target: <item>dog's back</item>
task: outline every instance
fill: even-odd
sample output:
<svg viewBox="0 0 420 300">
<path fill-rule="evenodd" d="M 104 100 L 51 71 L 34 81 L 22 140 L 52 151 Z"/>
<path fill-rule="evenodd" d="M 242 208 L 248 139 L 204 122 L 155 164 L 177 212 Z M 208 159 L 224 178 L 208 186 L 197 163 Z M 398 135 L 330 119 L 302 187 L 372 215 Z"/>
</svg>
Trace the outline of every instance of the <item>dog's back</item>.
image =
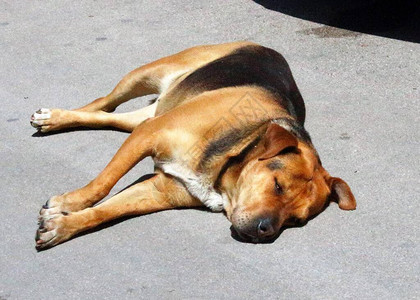
<svg viewBox="0 0 420 300">
<path fill-rule="evenodd" d="M 236 49 L 224 56 L 210 62 L 181 76 L 169 87 L 170 91 L 160 98 L 161 106 L 165 109 L 158 109 L 160 114 L 165 112 L 172 108 L 188 101 L 196 96 L 205 92 L 229 87 L 252 86 L 263 88 L 268 92 L 277 100 L 279 105 L 287 109 L 289 114 L 298 120 L 299 123 L 303 125 L 305 118 L 305 109 L 303 100 L 294 80 L 289 67 L 285 59 L 277 52 L 271 49 L 258 45 L 252 44 L 248 45 L 246 44 Z"/>
</svg>

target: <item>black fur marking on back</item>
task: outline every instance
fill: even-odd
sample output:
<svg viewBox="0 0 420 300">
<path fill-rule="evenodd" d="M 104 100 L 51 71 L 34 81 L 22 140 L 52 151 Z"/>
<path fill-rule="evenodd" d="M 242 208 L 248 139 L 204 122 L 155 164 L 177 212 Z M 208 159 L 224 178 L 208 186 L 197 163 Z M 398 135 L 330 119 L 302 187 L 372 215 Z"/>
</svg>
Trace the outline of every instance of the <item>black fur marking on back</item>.
<svg viewBox="0 0 420 300">
<path fill-rule="evenodd" d="M 218 59 L 198 69 L 185 78 L 177 87 L 185 92 L 198 93 L 228 87 L 250 85 L 258 86 L 265 89 L 274 95 L 279 104 L 283 107 L 303 125 L 305 117 L 305 109 L 303 100 L 293 78 L 289 67 L 285 59 L 277 52 L 271 49 L 261 46 L 245 46 L 224 57 Z"/>
</svg>

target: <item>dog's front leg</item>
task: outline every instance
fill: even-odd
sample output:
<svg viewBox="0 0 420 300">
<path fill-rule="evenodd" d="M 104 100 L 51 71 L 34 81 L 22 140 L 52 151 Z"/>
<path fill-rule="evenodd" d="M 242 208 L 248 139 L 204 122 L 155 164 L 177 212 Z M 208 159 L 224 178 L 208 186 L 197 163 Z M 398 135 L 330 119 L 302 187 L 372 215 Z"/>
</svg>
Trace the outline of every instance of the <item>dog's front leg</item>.
<svg viewBox="0 0 420 300">
<path fill-rule="evenodd" d="M 176 207 L 184 207 L 201 206 L 200 202 L 189 195 L 187 191 L 172 178 L 162 173 L 158 173 L 153 177 L 132 186 L 112 197 L 108 200 L 94 207 L 85 209 L 81 211 L 68 213 L 58 213 L 50 215 L 41 215 L 39 219 L 40 225 L 36 235 L 36 248 L 39 250 L 51 247 L 67 240 L 78 233 L 95 227 L 103 223 L 124 216 L 139 215 L 164 210 Z"/>
<path fill-rule="evenodd" d="M 40 215 L 49 215 L 64 212 L 71 212 L 78 211 L 91 206 L 106 197 L 112 188 L 122 176 L 128 172 L 134 165 L 144 158 L 153 154 L 159 142 L 159 132 L 154 118 L 145 121 L 137 127 L 123 144 L 111 161 L 101 173 L 96 178 L 83 188 L 58 196 L 53 197 L 41 208 Z"/>
</svg>

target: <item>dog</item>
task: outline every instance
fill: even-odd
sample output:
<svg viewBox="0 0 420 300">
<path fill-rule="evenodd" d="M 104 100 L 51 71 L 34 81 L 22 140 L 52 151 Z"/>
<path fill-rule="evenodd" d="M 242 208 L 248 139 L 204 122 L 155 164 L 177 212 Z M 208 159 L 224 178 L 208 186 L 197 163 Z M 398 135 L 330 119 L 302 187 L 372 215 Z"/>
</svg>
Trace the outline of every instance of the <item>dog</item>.
<svg viewBox="0 0 420 300">
<path fill-rule="evenodd" d="M 180 207 L 194 207 L 205 206 L 214 211 L 224 211 L 239 239 L 247 242 L 260 243 L 275 240 L 283 227 L 304 223 L 321 212 L 334 199 L 343 210 L 356 209 L 356 201 L 347 183 L 338 177 L 333 177 L 325 170 L 304 126 L 305 116 L 304 102 L 285 59 L 276 51 L 251 42 L 244 41 L 215 45 L 197 46 L 137 68 L 122 79 L 110 94 L 76 110 L 40 109 L 31 116 L 31 124 L 42 133 L 80 126 L 97 128 L 111 126 L 131 133 L 104 170 L 93 180 L 82 188 L 50 198 L 39 212 L 39 227 L 36 233 L 36 249 L 42 250 L 59 244 L 82 232 L 114 219 L 126 216 L 138 215 Z M 150 156 L 155 160 L 155 172 L 153 176 L 135 184 L 99 204 L 94 205 L 107 196 L 117 181 L 142 159 Z M 126 113 L 113 113 L 117 106 L 131 99 L 150 94 L 160 94 L 155 102 L 137 111 Z"/>
</svg>

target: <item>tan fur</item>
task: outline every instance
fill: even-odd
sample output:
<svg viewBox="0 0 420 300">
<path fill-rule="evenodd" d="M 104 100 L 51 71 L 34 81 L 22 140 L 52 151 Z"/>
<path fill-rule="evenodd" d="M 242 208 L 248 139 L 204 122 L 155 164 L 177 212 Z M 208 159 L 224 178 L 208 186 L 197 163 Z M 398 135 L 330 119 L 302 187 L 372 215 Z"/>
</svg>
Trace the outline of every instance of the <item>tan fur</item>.
<svg viewBox="0 0 420 300">
<path fill-rule="evenodd" d="M 126 75 L 110 94 L 76 110 L 70 111 L 55 109 L 50 110 L 51 116 L 47 119 L 39 119 L 34 115 L 31 121 L 41 132 L 45 132 L 79 126 L 101 127 L 111 126 L 132 132 L 105 169 L 92 181 L 84 187 L 62 195 L 52 197 L 40 212 L 40 227 L 37 232 L 36 245 L 38 249 L 48 248 L 64 241 L 78 233 L 121 216 L 141 214 L 178 207 L 202 206 L 201 202 L 190 194 L 179 180 L 158 170 L 154 177 L 134 185 L 97 206 L 93 206 L 107 195 L 120 178 L 145 157 L 150 156 L 159 161 L 174 160 L 185 163 L 190 169 L 203 175 L 208 182 L 217 186 L 218 192 L 226 194 L 229 201 L 225 206 L 227 216 L 239 230 L 248 226 L 251 221 L 262 215 L 273 216 L 279 220 L 275 225 L 276 232 L 293 217 L 304 220 L 322 211 L 331 190 L 336 189 L 337 196 L 347 198 L 339 202 L 342 209 L 355 209 L 355 203 L 353 195 L 345 182 L 340 179 L 329 176 L 319 163 L 312 146 L 296 140 L 291 136 L 284 137 L 286 130 L 280 132 L 270 131 L 270 120 L 289 116 L 284 108 L 279 106 L 267 91 L 256 86 L 228 87 L 195 95 L 182 93 L 177 87 L 179 83 L 198 68 L 239 48 L 253 43 L 245 42 L 195 47 L 138 68 Z M 248 97 L 257 102 L 264 114 L 256 115 L 245 123 L 251 130 L 242 133 L 242 139 L 227 152 L 201 165 L 190 149 L 205 149 L 210 143 L 233 127 L 242 128 L 243 124 L 231 110 L 242 97 Z M 111 113 L 119 105 L 133 98 L 148 94 L 160 94 L 158 102 L 135 112 L 122 114 Z M 238 156 L 254 139 L 265 136 L 242 160 L 220 173 L 230 158 Z M 274 177 L 279 178 L 285 191 L 281 196 L 273 193 Z M 285 167 L 278 170 L 267 169 L 267 162 L 278 159 Z M 298 152 L 285 155 L 276 154 L 287 146 L 297 147 Z M 287 143 L 282 147 L 278 147 L 282 142 Z"/>
</svg>

